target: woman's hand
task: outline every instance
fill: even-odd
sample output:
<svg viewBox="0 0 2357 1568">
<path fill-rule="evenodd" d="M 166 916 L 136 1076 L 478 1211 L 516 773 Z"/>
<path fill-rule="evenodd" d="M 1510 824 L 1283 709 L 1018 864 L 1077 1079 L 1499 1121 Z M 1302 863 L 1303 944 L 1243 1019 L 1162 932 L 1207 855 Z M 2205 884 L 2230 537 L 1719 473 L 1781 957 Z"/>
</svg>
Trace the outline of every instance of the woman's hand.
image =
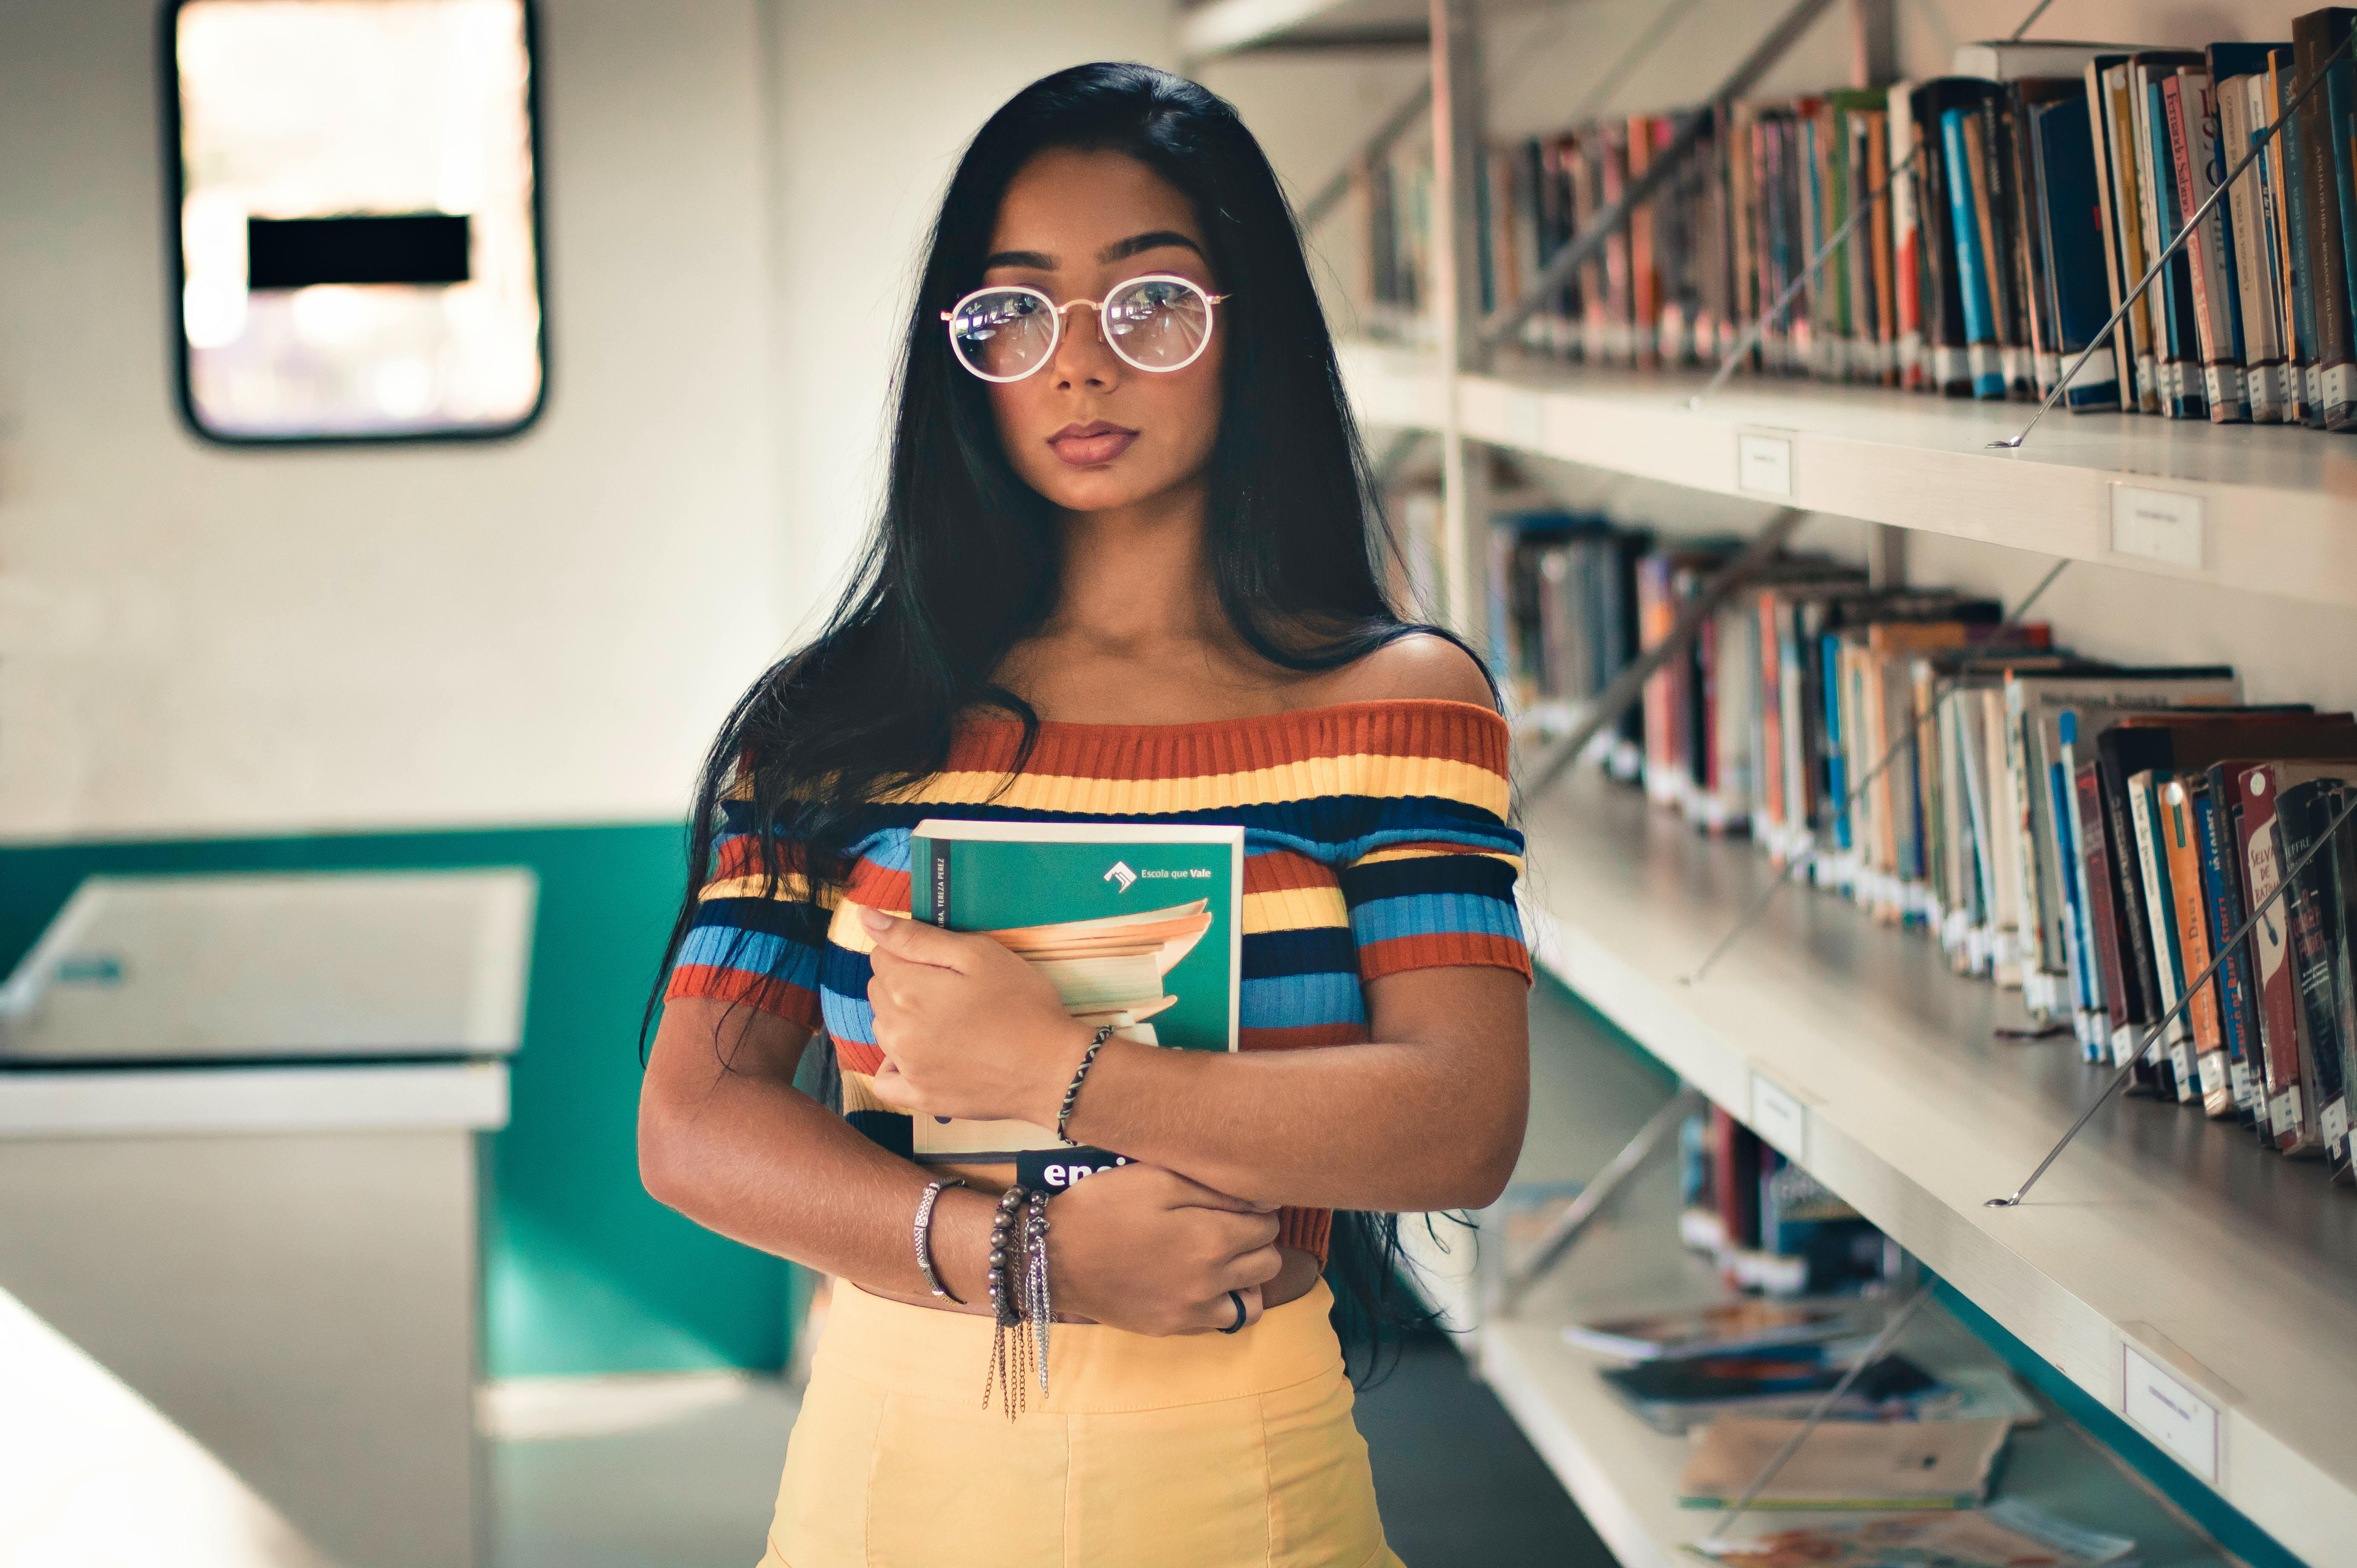
<svg viewBox="0 0 2357 1568">
<path fill-rule="evenodd" d="M 1049 983 L 1034 968 L 988 936 L 956 932 L 863 908 L 859 916 L 874 940 L 867 998 L 874 1011 L 876 1042 L 887 1060 L 873 1080 L 877 1097 L 909 1113 L 981 1120 L 1017 1119 L 1052 1126 L 1066 1086 L 1094 1033 L 1067 1015 Z"/>
<path fill-rule="evenodd" d="M 1159 1166 L 1135 1163 L 1097 1172 L 1058 1196 L 1048 1205 L 1049 1276 L 1055 1310 L 1144 1335 L 1161 1336 L 1225 1329 L 1236 1321 L 1230 1291 L 1240 1293 L 1248 1324 L 1263 1314 L 1261 1289 L 1282 1267 L 1275 1208 L 1228 1197 Z"/>
</svg>

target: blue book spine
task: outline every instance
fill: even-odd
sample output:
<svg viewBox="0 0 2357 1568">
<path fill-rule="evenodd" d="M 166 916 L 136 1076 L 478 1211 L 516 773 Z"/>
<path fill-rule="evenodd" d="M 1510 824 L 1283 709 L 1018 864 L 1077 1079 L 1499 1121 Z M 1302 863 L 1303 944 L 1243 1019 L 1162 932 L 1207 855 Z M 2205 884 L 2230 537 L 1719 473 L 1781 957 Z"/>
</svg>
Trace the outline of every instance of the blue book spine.
<svg viewBox="0 0 2357 1568">
<path fill-rule="evenodd" d="M 1847 789 L 1840 718 L 1841 708 L 1839 640 L 1837 636 L 1827 632 L 1821 640 L 1824 685 L 1824 730 L 1827 751 L 1827 795 L 1825 803 L 1837 849 L 1846 851 L 1851 845 L 1849 815 L 1846 807 Z"/>
<path fill-rule="evenodd" d="M 1948 164 L 1948 190 L 1966 338 L 1974 360 L 1973 384 L 1975 397 L 2002 399 L 2006 394 L 2005 379 L 1996 354 L 1996 336 L 1986 267 L 1982 253 L 1971 166 L 1964 128 L 1966 111 L 1952 109 L 1943 113 L 1941 123 L 1943 149 Z"/>
<path fill-rule="evenodd" d="M 2344 56 L 2325 71 L 2326 124 L 2331 132 L 2334 183 L 2341 230 L 2347 297 L 2357 301 L 2357 169 L 2352 169 L 2352 157 L 2357 156 L 2351 138 L 2357 134 L 2357 66 Z M 2335 7 L 2327 39 L 2328 48 L 2337 49 L 2346 42 L 2350 25 L 2343 9 Z"/>
<path fill-rule="evenodd" d="M 2111 315 L 2104 247 L 2106 242 L 2099 222 L 2089 220 L 2101 206 L 2087 104 L 2083 99 L 2032 107 L 2032 145 L 2039 177 L 2040 220 L 2047 259 L 2047 281 L 2062 369 L 2066 371 Z M 2080 371 L 2065 392 L 2065 405 L 2075 411 L 2118 408 L 2121 403 L 2116 354 L 2098 351 Z"/>
<path fill-rule="evenodd" d="M 2229 950 L 2213 980 L 2218 987 L 2222 1035 L 2226 1044 L 2230 1080 L 2238 1110 L 2254 1114 L 2256 1050 L 2249 976 L 2239 948 Z M 2221 942 L 2239 928 L 2243 918 L 2224 877 L 2217 809 L 2209 791 L 2191 796 L 2204 899 L 2214 938 Z"/>
</svg>

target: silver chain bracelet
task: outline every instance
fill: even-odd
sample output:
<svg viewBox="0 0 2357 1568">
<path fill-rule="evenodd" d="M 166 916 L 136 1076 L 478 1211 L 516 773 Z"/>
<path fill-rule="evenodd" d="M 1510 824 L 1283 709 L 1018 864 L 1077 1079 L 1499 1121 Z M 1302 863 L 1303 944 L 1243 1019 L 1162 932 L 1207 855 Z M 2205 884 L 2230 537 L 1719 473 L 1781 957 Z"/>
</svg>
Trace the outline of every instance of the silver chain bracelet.
<svg viewBox="0 0 2357 1568">
<path fill-rule="evenodd" d="M 964 1179 L 952 1177 L 932 1181 L 925 1189 L 915 1210 L 913 1229 L 914 1250 L 917 1262 L 933 1294 L 961 1305 L 966 1305 L 949 1291 L 938 1273 L 932 1257 L 930 1233 L 932 1216 L 940 1195 L 945 1187 L 966 1186 Z"/>
</svg>

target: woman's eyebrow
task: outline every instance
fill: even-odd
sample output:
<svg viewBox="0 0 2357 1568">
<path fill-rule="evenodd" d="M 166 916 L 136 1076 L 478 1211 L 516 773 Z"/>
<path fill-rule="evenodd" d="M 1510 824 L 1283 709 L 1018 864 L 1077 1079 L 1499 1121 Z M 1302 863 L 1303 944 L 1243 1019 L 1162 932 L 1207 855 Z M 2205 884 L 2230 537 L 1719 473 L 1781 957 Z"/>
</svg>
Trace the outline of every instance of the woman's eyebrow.
<svg viewBox="0 0 2357 1568">
<path fill-rule="evenodd" d="M 1166 230 L 1144 232 L 1121 241 L 1101 251 L 1097 258 L 1100 263 L 1109 263 L 1128 258 L 1152 249 L 1166 247 L 1182 247 L 1202 256 L 1201 248 L 1193 240 L 1179 232 Z"/>
<path fill-rule="evenodd" d="M 988 256 L 984 264 L 984 271 L 1003 267 L 1012 267 L 1051 272 L 1058 269 L 1057 258 L 1049 254 L 1034 251 L 1011 250 L 995 252 Z"/>
</svg>

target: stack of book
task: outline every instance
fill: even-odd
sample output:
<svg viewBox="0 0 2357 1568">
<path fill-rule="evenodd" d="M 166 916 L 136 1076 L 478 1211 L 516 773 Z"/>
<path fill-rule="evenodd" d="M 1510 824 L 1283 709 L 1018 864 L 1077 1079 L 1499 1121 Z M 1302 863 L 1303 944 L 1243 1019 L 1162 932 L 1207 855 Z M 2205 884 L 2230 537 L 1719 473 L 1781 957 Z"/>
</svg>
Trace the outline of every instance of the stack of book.
<svg viewBox="0 0 2357 1568">
<path fill-rule="evenodd" d="M 2136 1072 L 2144 1090 L 2252 1125 L 2266 1144 L 2291 1155 L 2323 1155 L 2336 1179 L 2351 1178 L 2350 1085 L 2357 1080 L 2357 822 L 2303 864 L 2283 897 L 2239 943 L 2228 943 L 2357 790 L 2357 720 L 2298 703 L 2250 706 L 2229 666 L 2129 667 L 2073 654 L 2043 626 L 2008 626 L 1996 602 L 1938 588 L 1875 589 L 1845 566 L 1795 556 L 1718 609 L 1689 648 L 1650 679 L 1637 717 L 1641 779 L 1650 797 L 1714 833 L 1749 833 L 1777 861 L 1804 854 L 1810 881 L 1847 895 L 1886 922 L 1920 927 L 1941 944 L 1957 971 L 2019 989 L 2034 1019 L 2076 1035 L 2089 1061 L 2128 1066 L 2137 1042 L 2185 999 Z M 1501 661 L 1541 698 L 1572 692 L 1530 650 L 1602 639 L 1656 642 L 1733 545 L 1648 546 L 1645 537 L 1583 523 L 1583 548 L 1632 557 L 1633 598 L 1531 597 L 1547 553 L 1527 550 L 1520 516 L 1501 524 L 1501 602 L 1538 604 L 1539 618 L 1508 618 Z"/>
<path fill-rule="evenodd" d="M 1674 177 L 1523 326 L 1523 349 L 1607 366 L 1712 363 L 1762 326 L 1749 370 L 1992 399 L 2046 396 L 2202 203 L 2273 127 L 2283 127 L 2128 313 L 2113 344 L 2075 374 L 2063 402 L 2074 410 L 2126 409 L 2174 418 L 2357 425 L 2357 63 L 2344 53 L 2357 9 L 2333 7 L 2297 17 L 2285 42 L 2217 42 L 2197 49 L 2029 41 L 1965 46 L 1951 76 L 1728 106 Z M 1567 240 L 1666 153 L 1673 120 L 1636 114 L 1493 149 L 1481 166 L 1481 297 L 1486 308 L 1517 300 Z M 1426 306 L 1429 147 L 1403 144 L 1360 182 L 1373 328 L 1415 338 Z M 1805 265 L 1863 206 L 1867 210 L 1813 277 Z M 1781 317 L 1771 307 L 1798 281 L 1795 301 Z"/>
</svg>

